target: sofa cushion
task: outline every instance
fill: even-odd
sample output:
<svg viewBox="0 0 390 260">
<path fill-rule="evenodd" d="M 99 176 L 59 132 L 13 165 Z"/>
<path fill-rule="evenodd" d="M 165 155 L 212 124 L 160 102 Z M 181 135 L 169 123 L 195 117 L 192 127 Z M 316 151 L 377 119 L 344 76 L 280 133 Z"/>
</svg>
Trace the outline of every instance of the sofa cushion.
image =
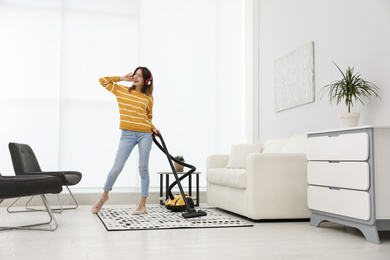
<svg viewBox="0 0 390 260">
<path fill-rule="evenodd" d="M 283 153 L 306 153 L 306 148 L 307 136 L 306 134 L 302 134 L 300 135 L 294 135 L 288 139 L 287 143 L 284 145 L 280 152 Z"/>
<path fill-rule="evenodd" d="M 215 168 L 213 169 L 208 169 L 206 178 L 208 182 L 223 186 L 235 188 L 244 189 L 246 188 L 246 169 L 235 169 L 219 168 Z"/>
<path fill-rule="evenodd" d="M 226 168 L 245 169 L 246 167 L 246 156 L 252 153 L 260 153 L 262 146 L 261 144 L 235 144 L 231 146 L 231 152 L 229 160 L 226 166 Z"/>
<path fill-rule="evenodd" d="M 262 153 L 278 153 L 282 150 L 283 146 L 287 143 L 288 139 L 289 138 L 284 138 L 282 139 L 270 139 L 265 142 L 263 146 Z"/>
</svg>

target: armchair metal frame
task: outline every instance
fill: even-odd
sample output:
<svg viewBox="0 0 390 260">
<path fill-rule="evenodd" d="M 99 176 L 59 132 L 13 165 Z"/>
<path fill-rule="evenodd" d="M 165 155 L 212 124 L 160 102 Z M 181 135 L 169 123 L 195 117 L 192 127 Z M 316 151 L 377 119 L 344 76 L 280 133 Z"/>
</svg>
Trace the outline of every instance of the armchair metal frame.
<svg viewBox="0 0 390 260">
<path fill-rule="evenodd" d="M 58 227 L 58 223 L 55 217 L 45 196 L 46 195 L 39 195 L 41 198 L 46 209 L 45 211 L 48 212 L 50 218 L 49 221 L 40 223 L 32 224 L 17 226 L 0 226 L 0 231 L 5 230 L 17 229 L 26 230 L 30 230 L 49 231 L 55 231 Z M 42 226 L 40 225 L 49 225 L 49 227 L 47 228 L 33 228 L 37 226 Z M 4 200 L 5 199 L 0 199 L 0 205 Z M 53 224 L 54 222 L 54 227 L 50 227 L 52 222 Z M 26 212 L 30 212 L 28 211 L 23 211 Z"/>
<path fill-rule="evenodd" d="M 40 196 L 45 207 L 45 211 L 49 214 L 49 220 L 45 222 L 36 223 L 16 226 L 0 226 L 0 231 L 16 229 L 21 230 L 55 231 L 58 227 L 58 223 L 54 215 L 46 198 L 45 194 L 50 193 L 58 193 L 62 191 L 62 183 L 60 179 L 56 177 L 48 176 L 0 176 L 0 205 L 5 199 L 10 199 L 31 196 L 36 195 Z M 47 227 L 38 227 L 43 225 Z"/>
<path fill-rule="evenodd" d="M 46 211 L 46 209 L 41 209 L 33 208 L 28 206 L 31 201 L 35 196 L 31 196 L 31 198 L 26 202 L 25 207 L 27 209 L 23 210 L 11 210 L 11 209 L 21 197 L 18 198 L 12 203 L 7 207 L 7 212 L 12 213 L 30 212 L 35 211 Z M 52 208 L 51 210 L 55 213 L 62 213 L 64 209 L 65 210 L 76 209 L 78 206 L 78 204 L 76 200 L 73 195 L 68 186 L 65 186 L 69 192 L 70 195 L 75 204 L 75 206 L 71 207 L 63 207 L 61 201 L 60 196 L 58 193 L 57 196 L 59 204 L 59 208 Z"/>
</svg>

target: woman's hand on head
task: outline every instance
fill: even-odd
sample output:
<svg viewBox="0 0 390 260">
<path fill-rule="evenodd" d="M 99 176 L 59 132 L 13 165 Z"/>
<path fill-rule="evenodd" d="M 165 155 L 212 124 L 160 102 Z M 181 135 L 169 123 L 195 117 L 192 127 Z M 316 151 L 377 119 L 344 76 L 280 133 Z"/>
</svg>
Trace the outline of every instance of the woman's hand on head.
<svg viewBox="0 0 390 260">
<path fill-rule="evenodd" d="M 131 71 L 130 73 L 123 76 L 120 76 L 120 81 L 127 81 L 132 82 L 133 80 L 133 74 Z"/>
</svg>

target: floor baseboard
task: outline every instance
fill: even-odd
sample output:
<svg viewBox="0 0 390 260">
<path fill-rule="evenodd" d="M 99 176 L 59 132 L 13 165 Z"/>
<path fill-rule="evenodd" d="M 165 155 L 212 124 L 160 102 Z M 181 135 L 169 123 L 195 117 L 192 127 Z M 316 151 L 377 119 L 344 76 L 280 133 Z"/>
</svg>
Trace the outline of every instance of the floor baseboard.
<svg viewBox="0 0 390 260">
<path fill-rule="evenodd" d="M 106 203 L 107 205 L 124 204 L 135 204 L 139 203 L 140 197 L 140 192 L 124 191 L 118 192 L 112 191 L 109 195 L 109 199 Z M 72 191 L 73 194 L 79 205 L 93 205 L 100 197 L 102 193 L 101 191 L 88 191 L 84 192 L 80 191 Z M 58 195 L 62 205 L 66 206 L 71 205 L 75 205 L 69 193 L 65 191 Z M 158 204 L 160 201 L 160 197 L 159 192 L 150 192 L 146 203 L 153 204 Z M 48 194 L 46 196 L 50 205 L 54 206 L 59 205 L 58 196 L 54 194 Z M 15 207 L 25 206 L 28 201 L 31 197 L 25 197 L 20 199 L 15 203 Z M 28 205 L 33 206 L 41 206 L 42 202 L 39 196 L 35 196 Z M 8 199 L 0 204 L 0 207 L 7 207 L 15 201 L 15 199 Z M 200 203 L 206 203 L 206 192 L 201 190 L 200 195 Z"/>
</svg>

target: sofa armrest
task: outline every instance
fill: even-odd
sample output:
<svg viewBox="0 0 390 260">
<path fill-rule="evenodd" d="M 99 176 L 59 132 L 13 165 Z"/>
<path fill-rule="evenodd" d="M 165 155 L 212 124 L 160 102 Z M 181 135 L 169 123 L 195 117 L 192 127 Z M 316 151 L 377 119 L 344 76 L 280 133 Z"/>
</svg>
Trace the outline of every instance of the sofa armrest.
<svg viewBox="0 0 390 260">
<path fill-rule="evenodd" d="M 250 154 L 247 158 L 247 199 L 250 207 L 255 209 L 261 205 L 268 210 L 267 213 L 271 217 L 283 211 L 283 215 L 286 219 L 290 216 L 296 216 L 296 212 L 300 212 L 302 218 L 309 216 L 309 211 L 307 205 L 307 163 L 306 154 L 276 153 L 261 153 L 257 154 Z"/>
<path fill-rule="evenodd" d="M 229 160 L 230 156 L 231 155 L 211 155 L 207 157 L 206 169 L 217 168 L 225 168 Z"/>
</svg>

